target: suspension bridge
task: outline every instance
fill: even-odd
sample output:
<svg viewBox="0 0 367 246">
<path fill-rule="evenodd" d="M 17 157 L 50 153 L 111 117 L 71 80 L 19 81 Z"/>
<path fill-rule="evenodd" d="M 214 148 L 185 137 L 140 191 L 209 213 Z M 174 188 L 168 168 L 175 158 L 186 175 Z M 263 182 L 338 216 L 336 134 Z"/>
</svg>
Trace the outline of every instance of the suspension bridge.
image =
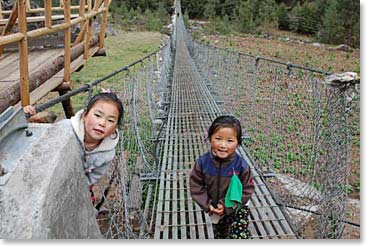
<svg viewBox="0 0 367 246">
<path fill-rule="evenodd" d="M 218 48 L 195 42 L 185 28 L 182 16 L 180 1 L 176 1 L 172 22 L 172 34 L 159 51 L 152 53 L 140 60 L 44 104 L 37 105 L 36 110 L 41 111 L 78 93 L 90 92 L 91 88 L 110 78 L 121 82 L 118 92 L 123 101 L 126 112 L 116 156 L 107 173 L 94 187 L 98 203 L 105 200 L 97 219 L 103 238 L 126 239 L 214 239 L 212 224 L 207 214 L 191 199 L 188 185 L 190 172 L 197 158 L 208 150 L 207 131 L 210 124 L 218 115 L 229 114 L 237 116 L 245 129 L 243 143 L 236 151 L 250 164 L 256 187 L 250 202 L 250 228 L 252 239 L 342 238 L 345 225 L 352 224 L 345 220 L 347 195 L 343 187 L 348 183 L 346 170 L 353 161 L 351 153 L 358 151 L 352 143 L 357 135 L 353 124 L 359 117 L 359 79 L 353 74 L 338 76 L 319 70 Z"/>
</svg>

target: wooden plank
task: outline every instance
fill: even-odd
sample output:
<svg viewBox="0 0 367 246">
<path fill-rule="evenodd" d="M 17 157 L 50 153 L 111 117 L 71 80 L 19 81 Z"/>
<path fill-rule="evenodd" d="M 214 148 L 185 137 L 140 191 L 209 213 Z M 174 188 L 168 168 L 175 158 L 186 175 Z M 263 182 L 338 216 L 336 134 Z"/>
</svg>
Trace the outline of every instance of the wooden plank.
<svg viewBox="0 0 367 246">
<path fill-rule="evenodd" d="M 45 9 L 43 8 L 34 8 L 36 9 L 31 9 L 26 12 L 28 13 L 38 13 L 45 12 Z M 59 7 L 52 7 L 52 11 L 63 11 L 64 9 L 65 8 Z M 11 12 L 11 10 L 4 10 L 2 11 L 3 15 L 9 15 Z M 71 9 L 79 9 L 79 6 L 71 6 Z M 86 4 L 85 8 L 89 7 Z M 62 2 L 61 0 L 60 2 Z"/>
<path fill-rule="evenodd" d="M 16 56 L 16 60 L 18 56 L 16 53 L 12 52 L 5 52 L 4 54 L 0 55 L 0 69 L 2 66 L 2 62 L 9 60 L 7 59 L 13 56 Z"/>
<path fill-rule="evenodd" d="M 38 50 L 31 52 L 28 53 L 28 65 L 29 71 L 33 72 L 43 68 L 42 67 L 43 63 L 46 61 L 55 57 L 55 55 L 59 53 L 59 51 L 51 50 L 36 51 Z M 5 76 L 9 80 L 17 81 L 18 82 L 20 77 L 19 70 L 19 64 L 10 64 L 10 66 L 4 67 L 4 68 L 0 70 L 1 77 Z"/>
<path fill-rule="evenodd" d="M 44 20 L 46 23 L 48 17 L 46 16 L 29 16 L 31 17 L 27 17 L 27 23 L 43 22 Z M 62 20 L 64 19 L 64 15 L 53 15 L 48 18 L 53 21 L 58 20 Z M 0 19 L 0 26 L 3 26 L 7 24 L 8 23 L 8 19 Z M 79 17 L 79 15 L 77 14 L 72 14 L 71 17 L 73 19 Z M 14 24 L 18 24 L 18 20 L 15 20 Z M 51 21 L 51 26 L 47 26 L 45 27 L 52 28 L 52 23 Z"/>
<path fill-rule="evenodd" d="M 51 78 L 31 92 L 30 95 L 30 102 L 32 106 L 35 103 L 50 92 L 59 86 L 63 81 L 63 70 L 61 70 Z M 83 57 L 83 55 L 81 55 L 71 63 L 71 71 L 74 72 L 86 62 Z M 91 49 L 91 53 L 93 53 L 97 52 L 98 48 L 99 47 L 94 47 Z M 15 108 L 16 108 L 20 107 L 20 103 L 16 103 Z"/>
<path fill-rule="evenodd" d="M 28 59 L 29 61 L 29 68 L 32 73 L 37 70 L 42 69 L 42 66 L 50 60 L 62 55 L 63 53 L 62 49 L 55 49 L 39 50 L 35 49 L 37 50 L 30 50 Z"/>
<path fill-rule="evenodd" d="M 17 54 L 10 57 L 6 60 L 1 62 L 0 65 L 1 65 L 0 70 L 0 80 L 3 81 L 12 81 L 19 80 L 19 74 L 17 73 L 19 70 L 19 58 L 18 54 Z M 16 79 L 10 77 L 10 76 L 15 73 L 16 73 Z"/>
</svg>

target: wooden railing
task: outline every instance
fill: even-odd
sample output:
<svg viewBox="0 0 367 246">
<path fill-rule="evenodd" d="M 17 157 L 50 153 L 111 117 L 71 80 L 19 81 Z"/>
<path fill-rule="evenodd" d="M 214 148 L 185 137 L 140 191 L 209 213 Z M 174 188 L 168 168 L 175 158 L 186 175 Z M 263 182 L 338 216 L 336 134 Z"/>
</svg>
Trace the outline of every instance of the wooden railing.
<svg viewBox="0 0 367 246">
<path fill-rule="evenodd" d="M 31 8 L 30 0 L 19 0 L 14 3 L 12 10 L 1 10 L 1 2 L 0 5 L 0 26 L 4 25 L 0 39 L 0 57 L 3 53 L 6 45 L 17 43 L 19 44 L 20 90 L 20 94 L 21 106 L 25 106 L 30 104 L 29 76 L 28 67 L 28 39 L 33 39 L 53 33 L 63 31 L 64 33 L 64 67 L 63 84 L 67 83 L 71 89 L 72 84 L 70 77 L 71 71 L 70 67 L 71 61 L 71 48 L 77 44 L 84 43 L 84 59 L 89 59 L 89 47 L 92 34 L 92 19 L 98 15 L 102 14 L 102 18 L 101 29 L 99 33 L 99 49 L 103 48 L 107 22 L 108 8 L 111 0 L 94 0 L 94 4 L 91 0 L 79 0 L 79 5 L 71 6 L 71 0 L 60 0 L 60 6 L 56 7 L 52 6 L 52 0 L 44 0 L 44 8 Z M 32 22 L 44 22 L 44 26 L 33 30 L 27 30 L 27 24 Z M 80 30 L 74 42 L 71 41 L 71 32 L 72 28 L 80 23 Z M 63 23 L 53 24 L 53 21 L 63 19 Z M 18 24 L 17 32 L 13 32 L 14 26 Z M 52 13 L 63 11 L 63 15 Z M 79 13 L 71 15 L 71 10 Z M 31 16 L 29 15 L 37 13 L 40 16 Z"/>
</svg>

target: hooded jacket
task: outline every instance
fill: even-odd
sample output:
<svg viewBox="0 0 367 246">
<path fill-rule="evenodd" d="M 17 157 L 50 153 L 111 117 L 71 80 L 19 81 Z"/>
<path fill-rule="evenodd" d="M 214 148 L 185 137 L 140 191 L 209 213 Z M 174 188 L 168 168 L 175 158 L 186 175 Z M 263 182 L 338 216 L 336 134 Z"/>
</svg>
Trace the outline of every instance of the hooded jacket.
<svg viewBox="0 0 367 246">
<path fill-rule="evenodd" d="M 84 110 L 79 110 L 70 120 L 71 124 L 75 134 L 83 150 L 82 158 L 83 160 L 83 166 L 87 179 L 88 185 L 91 185 L 97 182 L 103 175 L 106 172 L 109 162 L 112 161 L 115 155 L 115 148 L 119 140 L 118 130 L 114 131 L 116 132 L 107 137 L 102 140 L 98 147 L 90 151 L 86 150 L 84 142 L 85 130 L 84 122 L 82 117 Z"/>
<path fill-rule="evenodd" d="M 213 155 L 211 151 L 199 157 L 190 174 L 190 179 L 189 183 L 190 187 L 191 198 L 196 201 L 205 212 L 209 212 L 209 205 L 216 207 L 218 203 L 224 204 L 225 197 L 234 171 L 241 181 L 242 185 L 242 197 L 241 208 L 247 205 L 251 196 L 254 192 L 254 183 L 250 168 L 246 161 L 236 153 L 225 159 L 221 159 Z M 229 215 L 235 212 L 237 208 L 224 207 L 224 214 Z"/>
</svg>

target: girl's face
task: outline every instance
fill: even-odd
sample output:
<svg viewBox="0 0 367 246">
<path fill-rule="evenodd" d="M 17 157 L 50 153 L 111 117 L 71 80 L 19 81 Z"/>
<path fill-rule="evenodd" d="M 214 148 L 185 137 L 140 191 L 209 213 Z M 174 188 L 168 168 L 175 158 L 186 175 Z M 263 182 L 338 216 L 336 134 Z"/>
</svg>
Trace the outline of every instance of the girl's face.
<svg viewBox="0 0 367 246">
<path fill-rule="evenodd" d="M 89 144 L 100 142 L 103 138 L 107 137 L 113 133 L 114 133 L 117 127 L 119 112 L 114 102 L 109 101 L 99 100 L 92 107 L 88 113 L 83 116 L 85 124 L 85 136 L 84 143 Z"/>
<path fill-rule="evenodd" d="M 226 158 L 232 155 L 235 151 L 237 147 L 238 143 L 237 137 L 237 133 L 235 128 L 228 127 L 224 127 L 216 130 L 212 136 L 211 135 L 210 141 L 213 154 L 222 159 Z"/>
</svg>

